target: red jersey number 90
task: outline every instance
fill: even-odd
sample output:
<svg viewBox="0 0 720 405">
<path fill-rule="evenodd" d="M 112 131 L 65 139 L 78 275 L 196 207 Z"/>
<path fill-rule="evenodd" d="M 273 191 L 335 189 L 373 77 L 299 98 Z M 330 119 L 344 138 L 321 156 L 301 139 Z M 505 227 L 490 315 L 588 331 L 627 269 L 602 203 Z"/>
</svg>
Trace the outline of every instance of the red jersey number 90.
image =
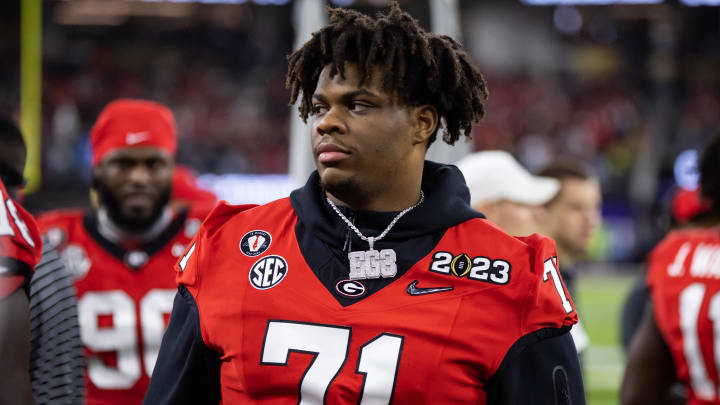
<svg viewBox="0 0 720 405">
<path fill-rule="evenodd" d="M 142 358 L 146 376 L 151 377 L 166 326 L 166 314 L 171 313 L 175 291 L 170 289 L 152 289 L 139 301 L 139 312 L 135 302 L 125 291 L 119 290 L 96 292 L 91 291 L 84 294 L 77 304 L 82 341 L 87 348 L 96 353 L 115 352 L 117 357 L 116 366 L 108 365 L 101 356 L 90 356 L 88 360 L 88 376 L 95 386 L 102 389 L 130 389 L 138 382 L 142 374 L 138 336 L 138 314 L 143 349 Z M 101 316 L 112 318 L 109 326 L 100 326 Z"/>
</svg>

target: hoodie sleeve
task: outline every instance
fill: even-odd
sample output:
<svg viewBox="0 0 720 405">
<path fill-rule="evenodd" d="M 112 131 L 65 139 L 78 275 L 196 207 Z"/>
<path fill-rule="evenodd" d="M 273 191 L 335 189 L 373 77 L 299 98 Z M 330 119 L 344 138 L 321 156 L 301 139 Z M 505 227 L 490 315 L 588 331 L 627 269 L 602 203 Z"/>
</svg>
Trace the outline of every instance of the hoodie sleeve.
<svg viewBox="0 0 720 405">
<path fill-rule="evenodd" d="M 204 345 L 200 331 L 200 322 L 197 306 L 192 296 L 185 287 L 181 286 L 175 298 L 170 321 L 164 336 L 159 354 L 143 404 L 148 405 L 175 405 L 220 404 L 220 361 L 218 353 Z"/>
<path fill-rule="evenodd" d="M 531 270 L 533 274 L 531 285 L 526 296 L 522 327 L 522 335 L 511 347 L 505 355 L 500 366 L 487 385 L 488 403 L 507 405 L 533 404 L 542 405 L 580 405 L 585 404 L 584 390 L 580 365 L 575 345 L 569 331 L 578 319 L 572 300 L 558 271 L 557 256 L 554 244 L 550 239 L 537 235 L 523 238 L 533 252 L 529 257 Z"/>
<path fill-rule="evenodd" d="M 516 342 L 498 371 L 487 384 L 487 403 L 499 405 L 518 405 L 525 404 L 548 405 L 585 405 L 585 398 L 581 370 L 575 346 L 567 327 L 560 330 L 548 328 L 528 334 Z"/>
</svg>

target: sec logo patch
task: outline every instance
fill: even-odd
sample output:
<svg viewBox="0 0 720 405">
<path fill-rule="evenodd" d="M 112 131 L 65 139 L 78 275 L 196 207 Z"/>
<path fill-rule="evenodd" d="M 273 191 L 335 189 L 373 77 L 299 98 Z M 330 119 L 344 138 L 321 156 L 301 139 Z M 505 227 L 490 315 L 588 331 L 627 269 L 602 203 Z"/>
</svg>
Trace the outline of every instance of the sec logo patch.
<svg viewBox="0 0 720 405">
<path fill-rule="evenodd" d="M 255 263 L 251 268 L 249 274 L 249 281 L 254 288 L 261 290 L 265 290 L 273 287 L 279 284 L 284 279 L 287 274 L 288 270 L 287 262 L 281 256 L 271 255 L 262 258 Z"/>
<path fill-rule="evenodd" d="M 254 230 L 245 234 L 241 240 L 239 246 L 241 252 L 247 256 L 252 257 L 258 256 L 267 250 L 271 243 L 271 238 L 270 234 L 262 230 Z"/>
</svg>

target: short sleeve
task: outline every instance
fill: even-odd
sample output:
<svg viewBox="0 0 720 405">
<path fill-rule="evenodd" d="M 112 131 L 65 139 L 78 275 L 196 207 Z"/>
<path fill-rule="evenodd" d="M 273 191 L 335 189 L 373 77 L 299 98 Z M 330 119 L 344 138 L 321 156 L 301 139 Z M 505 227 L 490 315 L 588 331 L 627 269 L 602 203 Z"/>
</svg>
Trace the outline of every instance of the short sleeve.
<svg viewBox="0 0 720 405">
<path fill-rule="evenodd" d="M 530 262 L 531 270 L 534 276 L 533 282 L 528 291 L 525 313 L 523 319 L 523 333 L 529 333 L 544 328 L 556 328 L 569 327 L 578 322 L 578 318 L 573 301 L 560 274 L 557 254 L 554 242 L 550 238 L 535 234 L 523 239 L 531 249 Z"/>
<path fill-rule="evenodd" d="M 29 281 L 32 271 L 40 259 L 42 250 L 42 242 L 37 224 L 33 217 L 22 207 L 9 198 L 4 188 L 0 188 L 1 197 L 0 204 L 0 298 L 5 298 Z"/>
</svg>

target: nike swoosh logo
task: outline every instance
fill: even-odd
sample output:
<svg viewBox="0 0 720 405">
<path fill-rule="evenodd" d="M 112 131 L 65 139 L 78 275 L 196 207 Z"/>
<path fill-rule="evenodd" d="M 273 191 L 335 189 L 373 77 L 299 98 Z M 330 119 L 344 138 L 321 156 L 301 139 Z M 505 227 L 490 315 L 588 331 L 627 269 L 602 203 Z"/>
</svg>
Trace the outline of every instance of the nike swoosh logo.
<svg viewBox="0 0 720 405">
<path fill-rule="evenodd" d="M 128 133 L 126 137 L 126 143 L 129 145 L 133 145 L 144 141 L 148 139 L 149 138 L 149 134 L 146 130 L 142 132 Z"/>
<path fill-rule="evenodd" d="M 453 287 L 452 286 L 444 287 L 422 288 L 417 287 L 418 280 L 415 280 L 409 284 L 406 290 L 408 294 L 415 296 L 422 295 L 452 291 Z"/>
</svg>

